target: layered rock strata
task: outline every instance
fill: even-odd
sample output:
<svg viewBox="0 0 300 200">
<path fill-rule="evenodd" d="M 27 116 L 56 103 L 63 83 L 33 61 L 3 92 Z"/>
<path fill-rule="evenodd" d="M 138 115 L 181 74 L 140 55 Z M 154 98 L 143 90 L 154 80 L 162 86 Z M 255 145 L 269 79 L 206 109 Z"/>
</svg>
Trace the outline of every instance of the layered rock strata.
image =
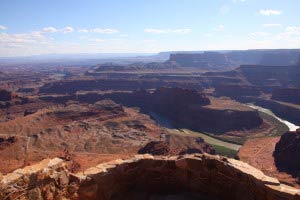
<svg viewBox="0 0 300 200">
<path fill-rule="evenodd" d="M 135 156 L 133 159 L 123 160 L 120 159 L 106 163 L 101 164 L 77 174 L 70 174 L 67 170 L 63 161 L 57 158 L 50 160 L 44 160 L 39 164 L 19 169 L 8 175 L 1 177 L 1 186 L 0 199 L 7 199 L 90 199 L 146 199 L 157 198 L 184 197 L 184 199 L 199 199 L 262 200 L 296 200 L 300 199 L 300 190 L 279 183 L 277 179 L 272 178 L 265 175 L 260 171 L 243 162 L 218 156 L 214 156 L 206 154 L 198 154 L 168 157 L 154 157 L 147 154 Z"/>
</svg>

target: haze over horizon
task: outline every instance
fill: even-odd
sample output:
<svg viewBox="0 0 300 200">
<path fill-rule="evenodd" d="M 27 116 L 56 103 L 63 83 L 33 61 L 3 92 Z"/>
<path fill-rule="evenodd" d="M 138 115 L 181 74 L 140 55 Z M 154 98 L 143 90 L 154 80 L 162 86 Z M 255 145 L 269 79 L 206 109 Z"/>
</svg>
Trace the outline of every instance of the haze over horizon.
<svg viewBox="0 0 300 200">
<path fill-rule="evenodd" d="M 26 56 L 46 54 L 111 53 L 155 53 L 167 51 L 226 50 L 300 48 L 300 15 L 298 11 L 300 1 L 290 0 L 283 1 L 275 0 L 221 0 L 209 1 L 187 0 L 183 2 L 179 0 L 164 0 L 142 1 L 134 0 L 124 1 L 118 0 L 114 1 L 94 0 L 76 2 L 69 0 L 47 0 L 42 2 L 35 0 L 22 1 L 10 0 L 0 0 L 1 9 L 0 16 L 0 57 L 15 56 Z"/>
</svg>

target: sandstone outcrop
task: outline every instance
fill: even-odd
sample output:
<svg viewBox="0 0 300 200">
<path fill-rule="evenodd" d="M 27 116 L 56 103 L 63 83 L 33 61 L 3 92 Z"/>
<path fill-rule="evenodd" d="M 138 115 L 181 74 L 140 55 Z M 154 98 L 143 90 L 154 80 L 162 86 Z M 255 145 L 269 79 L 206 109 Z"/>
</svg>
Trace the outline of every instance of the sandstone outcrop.
<svg viewBox="0 0 300 200">
<path fill-rule="evenodd" d="M 169 155 L 167 156 L 174 155 L 180 155 L 198 153 L 205 153 L 214 154 L 216 153 L 214 149 L 211 145 L 206 143 L 203 139 L 199 137 L 197 138 L 191 138 L 182 136 L 166 135 L 166 141 L 152 141 L 148 143 L 137 152 L 140 154 L 163 155 Z M 183 141 L 179 144 L 174 142 L 175 139 L 180 139 Z M 188 140 L 188 144 L 185 144 L 185 139 Z"/>
<path fill-rule="evenodd" d="M 58 199 L 64 196 L 68 196 L 69 173 L 63 160 L 57 158 L 52 159 L 48 159 L 44 160 L 37 164 L 20 169 L 15 170 L 13 173 L 8 174 L 4 176 L 0 179 L 0 199 L 7 200 L 20 199 L 37 200 L 48 199 L 46 200 L 54 199 Z"/>
<path fill-rule="evenodd" d="M 296 176 L 299 176 L 300 166 L 299 154 L 300 148 L 300 131 L 297 131 L 293 132 L 288 132 L 282 135 L 278 143 L 276 144 L 274 153 L 274 157 L 276 165 L 280 170 L 288 172 Z"/>
<path fill-rule="evenodd" d="M 198 154 L 168 157 L 155 157 L 146 154 L 144 155 L 138 155 L 131 159 L 125 160 L 120 159 L 106 163 L 101 164 L 79 173 L 73 174 L 68 172 L 63 161 L 57 158 L 50 160 L 45 160 L 38 164 L 19 169 L 10 174 L 2 177 L 0 194 L 2 199 L 7 199 L 11 200 L 17 197 L 24 199 L 83 199 L 87 200 L 92 199 L 104 200 L 109 199 L 127 199 L 176 198 L 180 197 L 184 199 L 229 200 L 300 200 L 300 190 L 280 183 L 277 179 L 266 176 L 260 171 L 243 162 L 223 157 L 204 154 Z"/>
<path fill-rule="evenodd" d="M 169 154 L 171 150 L 167 142 L 163 141 L 152 141 L 148 143 L 138 151 L 139 154 L 143 154 L 160 155 L 167 155 Z"/>
</svg>

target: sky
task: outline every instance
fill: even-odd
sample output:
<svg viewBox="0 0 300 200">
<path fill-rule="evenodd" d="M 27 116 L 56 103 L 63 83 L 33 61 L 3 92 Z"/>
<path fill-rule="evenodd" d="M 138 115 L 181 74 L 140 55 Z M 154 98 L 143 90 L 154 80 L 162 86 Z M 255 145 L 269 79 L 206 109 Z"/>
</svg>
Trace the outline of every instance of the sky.
<svg viewBox="0 0 300 200">
<path fill-rule="evenodd" d="M 15 56 L 25 56 L 45 54 L 108 53 L 155 53 L 165 51 L 223 50 L 290 48 L 300 48 L 300 0 L 0 0 L 0 57 Z"/>
</svg>

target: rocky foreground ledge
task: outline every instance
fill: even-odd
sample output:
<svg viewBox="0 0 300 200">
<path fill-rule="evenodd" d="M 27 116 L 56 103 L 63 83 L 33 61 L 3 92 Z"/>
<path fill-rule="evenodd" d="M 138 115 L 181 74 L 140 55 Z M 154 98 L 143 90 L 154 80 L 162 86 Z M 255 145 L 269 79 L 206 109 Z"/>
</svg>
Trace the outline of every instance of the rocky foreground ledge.
<svg viewBox="0 0 300 200">
<path fill-rule="evenodd" d="M 69 173 L 63 160 L 57 158 L 44 160 L 37 164 L 16 170 L 9 174 L 0 177 L 1 182 L 0 187 L 0 199 L 32 199 L 36 200 L 47 199 L 97 199 L 101 200 L 112 199 L 170 199 L 180 197 L 183 199 L 230 200 L 300 200 L 300 190 L 291 187 L 280 183 L 277 179 L 266 176 L 260 171 L 240 161 L 219 156 L 214 156 L 206 154 L 196 154 L 180 156 L 166 157 L 156 157 L 147 154 L 143 155 L 138 155 L 131 159 L 125 160 L 119 159 L 111 162 L 103 163 L 77 174 Z"/>
</svg>

